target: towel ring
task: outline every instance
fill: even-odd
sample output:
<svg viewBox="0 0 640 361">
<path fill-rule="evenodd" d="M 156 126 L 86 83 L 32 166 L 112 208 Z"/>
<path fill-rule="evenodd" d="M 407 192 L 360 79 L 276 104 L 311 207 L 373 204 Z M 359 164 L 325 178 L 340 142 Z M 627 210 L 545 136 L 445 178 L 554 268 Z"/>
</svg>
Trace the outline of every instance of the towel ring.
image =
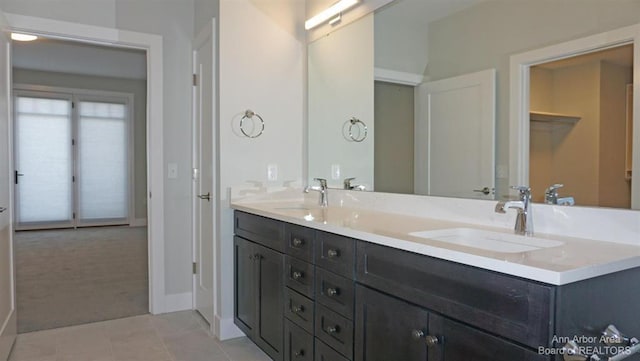
<svg viewBox="0 0 640 361">
<path fill-rule="evenodd" d="M 265 124 L 263 119 L 260 115 L 256 113 L 251 110 L 246 110 L 243 116 L 240 121 L 240 129 L 243 135 L 249 138 L 256 138 L 263 134 L 265 128 Z M 244 122 L 247 118 L 253 120 L 254 116 L 258 118 L 260 122 L 260 129 L 258 133 L 254 134 L 255 126 L 255 122 L 252 122 L 254 129 L 249 133 L 246 132 L 244 128 Z"/>
<path fill-rule="evenodd" d="M 352 140 L 356 142 L 361 142 L 365 140 L 367 136 L 368 132 L 368 129 L 365 123 L 358 119 L 354 117 L 353 117 L 349 120 L 350 124 L 348 130 L 348 134 L 351 139 Z M 358 135 L 354 137 L 353 132 L 355 126 L 358 130 Z M 364 131 L 360 131 L 361 128 Z"/>
</svg>

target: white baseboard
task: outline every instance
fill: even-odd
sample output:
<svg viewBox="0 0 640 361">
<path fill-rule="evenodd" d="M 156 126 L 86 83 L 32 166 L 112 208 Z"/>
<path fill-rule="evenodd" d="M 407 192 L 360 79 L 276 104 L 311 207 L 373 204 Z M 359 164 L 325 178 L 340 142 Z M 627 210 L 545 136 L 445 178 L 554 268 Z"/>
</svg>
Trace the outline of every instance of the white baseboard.
<svg viewBox="0 0 640 361">
<path fill-rule="evenodd" d="M 16 327 L 16 313 L 14 308 L 4 321 L 4 322 L 0 331 L 0 361 L 7 361 L 10 354 L 15 341 L 17 332 Z"/>
<path fill-rule="evenodd" d="M 213 333 L 217 336 L 220 341 L 246 336 L 234 323 L 232 318 L 226 318 L 222 319 L 216 314 L 214 322 L 214 327 L 216 332 Z"/>
<path fill-rule="evenodd" d="M 147 226 L 147 218 L 134 218 L 130 223 L 130 227 L 140 227 Z"/>
<path fill-rule="evenodd" d="M 175 294 L 171 294 L 165 295 L 164 309 L 162 313 L 174 312 L 193 309 L 193 297 L 192 292 L 185 292 L 187 293 Z"/>
</svg>

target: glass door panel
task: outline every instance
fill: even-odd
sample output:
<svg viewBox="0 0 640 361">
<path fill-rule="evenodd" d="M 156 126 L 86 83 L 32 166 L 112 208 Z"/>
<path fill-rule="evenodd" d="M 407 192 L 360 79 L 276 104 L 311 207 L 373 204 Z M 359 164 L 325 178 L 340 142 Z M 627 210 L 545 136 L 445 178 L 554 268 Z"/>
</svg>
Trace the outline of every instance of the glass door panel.
<svg viewBox="0 0 640 361">
<path fill-rule="evenodd" d="M 17 95 L 15 99 L 15 150 L 16 216 L 17 228 L 33 226 L 70 226 L 73 221 L 73 209 L 72 205 L 73 183 L 71 100 L 25 95 Z"/>
<path fill-rule="evenodd" d="M 128 136 L 128 108 L 126 103 L 80 100 L 78 104 L 78 118 L 77 155 L 78 219 L 79 223 L 112 223 L 120 220 L 126 224 L 129 213 L 129 173 Z"/>
</svg>

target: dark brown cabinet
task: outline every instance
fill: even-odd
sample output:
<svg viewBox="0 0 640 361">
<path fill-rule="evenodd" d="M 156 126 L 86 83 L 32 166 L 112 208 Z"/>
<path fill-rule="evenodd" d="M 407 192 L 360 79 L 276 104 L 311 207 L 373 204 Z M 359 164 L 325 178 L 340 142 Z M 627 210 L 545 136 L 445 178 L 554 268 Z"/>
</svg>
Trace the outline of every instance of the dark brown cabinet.
<svg viewBox="0 0 640 361">
<path fill-rule="evenodd" d="M 284 255 L 278 252 L 236 236 L 234 240 L 235 280 L 234 284 L 235 298 L 235 308 L 234 315 L 235 323 L 259 346 L 274 360 L 279 361 L 283 360 L 284 346 L 284 321 L 283 317 L 284 297 L 283 293 L 284 283 L 283 277 Z"/>
<path fill-rule="evenodd" d="M 598 336 L 608 324 L 614 324 L 629 335 L 640 335 L 640 323 L 628 313 L 640 304 L 640 290 L 632 287 L 640 277 L 640 267 L 560 286 L 555 286 L 350 238 L 241 212 L 236 212 L 234 247 L 235 287 L 235 323 L 275 361 L 514 361 L 561 361 L 563 356 L 539 354 L 539 349 L 558 349 L 564 345 L 554 343 L 554 337 Z M 639 360 L 640 356 L 635 355 L 628 360 Z"/>
</svg>

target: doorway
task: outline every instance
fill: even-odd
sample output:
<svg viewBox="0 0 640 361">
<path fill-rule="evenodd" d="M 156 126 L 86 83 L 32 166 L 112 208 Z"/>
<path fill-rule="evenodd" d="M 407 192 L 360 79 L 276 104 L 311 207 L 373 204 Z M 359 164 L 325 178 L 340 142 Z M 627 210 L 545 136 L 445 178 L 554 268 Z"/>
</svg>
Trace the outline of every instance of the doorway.
<svg viewBox="0 0 640 361">
<path fill-rule="evenodd" d="M 531 108 L 529 92 L 531 83 L 530 74 L 530 69 L 536 65 L 583 55 L 627 45 L 632 48 L 632 70 L 635 78 L 633 86 L 637 86 L 637 75 L 640 70 L 640 24 L 638 24 L 534 50 L 512 56 L 510 60 L 510 135 L 509 139 L 510 159 L 509 176 L 510 184 L 530 184 L 530 146 L 531 116 L 530 111 L 535 109 Z M 629 105 L 623 107 L 629 109 L 630 113 L 628 117 L 630 146 L 628 152 L 630 160 L 627 162 L 631 169 L 621 171 L 624 181 L 629 183 L 631 196 L 630 209 L 640 209 L 640 177 L 633 176 L 633 169 L 637 172 L 640 167 L 640 145 L 636 140 L 640 139 L 640 113 L 634 110 L 640 109 L 640 93 L 631 91 L 627 92 L 625 87 L 626 97 Z"/>
<path fill-rule="evenodd" d="M 146 216 L 147 212 L 146 148 L 147 86 L 146 51 L 108 47 L 65 40 L 41 38 L 30 43 L 14 43 L 13 52 L 14 205 L 16 274 L 18 329 L 20 333 L 149 313 L 149 284 Z M 32 60 L 46 58 L 46 64 Z M 137 74 L 130 74 L 131 69 L 138 69 Z"/>
</svg>

